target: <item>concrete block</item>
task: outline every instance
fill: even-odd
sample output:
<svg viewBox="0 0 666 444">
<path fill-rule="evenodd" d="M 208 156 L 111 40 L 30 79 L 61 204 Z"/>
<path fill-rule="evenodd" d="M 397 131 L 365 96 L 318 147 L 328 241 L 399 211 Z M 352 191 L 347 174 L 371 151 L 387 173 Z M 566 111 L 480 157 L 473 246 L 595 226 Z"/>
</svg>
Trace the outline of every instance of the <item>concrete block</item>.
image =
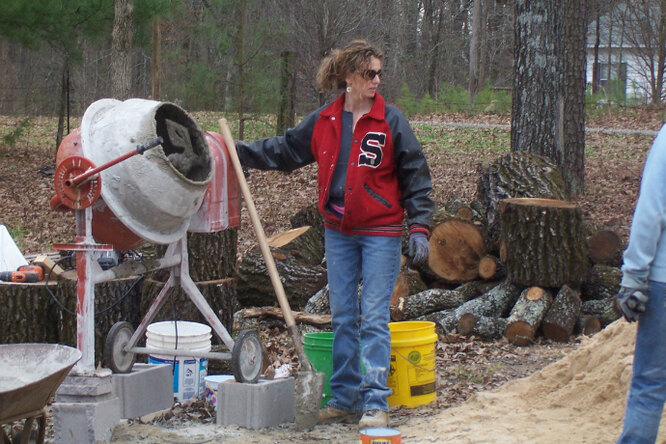
<svg viewBox="0 0 666 444">
<path fill-rule="evenodd" d="M 54 440 L 54 444 L 86 444 L 100 442 L 110 442 L 113 430 L 120 420 L 120 405 L 117 397 L 106 397 L 106 399 L 89 402 L 56 402 L 52 405 Z"/>
<path fill-rule="evenodd" d="M 120 417 L 124 419 L 136 418 L 172 407 L 174 401 L 172 369 L 170 365 L 154 365 L 135 363 L 130 373 L 113 375 L 113 391 L 120 401 Z"/>
<path fill-rule="evenodd" d="M 240 383 L 233 381 L 220 382 L 218 386 L 217 415 L 217 424 L 224 426 L 233 424 L 251 429 L 276 426 L 282 423 L 294 421 L 294 377 L 271 380 L 260 379 L 256 384 Z"/>
</svg>

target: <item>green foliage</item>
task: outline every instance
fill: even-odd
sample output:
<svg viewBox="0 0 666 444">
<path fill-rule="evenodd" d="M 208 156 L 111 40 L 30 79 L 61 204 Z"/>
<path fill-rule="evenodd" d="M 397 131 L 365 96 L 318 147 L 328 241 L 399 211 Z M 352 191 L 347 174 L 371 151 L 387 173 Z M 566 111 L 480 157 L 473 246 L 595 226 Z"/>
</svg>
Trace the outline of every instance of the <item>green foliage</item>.
<svg viewBox="0 0 666 444">
<path fill-rule="evenodd" d="M 21 120 L 16 126 L 15 128 L 8 133 L 2 136 L 2 142 L 10 147 L 14 148 L 18 140 L 25 132 L 28 128 L 32 121 L 32 117 L 26 117 Z"/>
<path fill-rule="evenodd" d="M 511 95 L 509 91 L 495 91 L 488 82 L 470 104 L 468 90 L 460 85 L 445 83 L 440 88 L 438 99 L 433 99 L 427 92 L 419 101 L 406 84 L 402 85 L 400 97 L 396 101 L 406 115 L 425 114 L 431 114 L 443 112 L 448 113 L 462 112 L 467 113 L 482 113 L 501 114 L 509 112 L 511 108 Z"/>
</svg>

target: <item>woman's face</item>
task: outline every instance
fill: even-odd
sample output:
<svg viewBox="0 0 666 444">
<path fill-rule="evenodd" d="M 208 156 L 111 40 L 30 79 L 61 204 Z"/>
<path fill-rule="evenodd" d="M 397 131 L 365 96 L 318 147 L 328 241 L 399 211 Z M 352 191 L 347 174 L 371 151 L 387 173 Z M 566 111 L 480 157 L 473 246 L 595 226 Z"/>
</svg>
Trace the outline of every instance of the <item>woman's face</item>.
<svg viewBox="0 0 666 444">
<path fill-rule="evenodd" d="M 352 90 L 351 94 L 359 96 L 363 99 L 373 99 L 377 91 L 377 88 L 381 81 L 381 62 L 378 58 L 372 57 L 366 68 L 358 72 L 348 75 L 346 80 L 348 85 Z"/>
</svg>

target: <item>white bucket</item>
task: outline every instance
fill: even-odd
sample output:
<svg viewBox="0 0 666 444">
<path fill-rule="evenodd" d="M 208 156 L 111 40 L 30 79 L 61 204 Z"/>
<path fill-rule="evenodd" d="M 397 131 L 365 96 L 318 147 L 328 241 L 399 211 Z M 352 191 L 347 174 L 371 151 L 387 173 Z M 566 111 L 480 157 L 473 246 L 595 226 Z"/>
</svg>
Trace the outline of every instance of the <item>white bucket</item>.
<svg viewBox="0 0 666 444">
<path fill-rule="evenodd" d="M 220 383 L 227 381 L 231 381 L 235 379 L 233 375 L 209 375 L 205 377 L 205 385 L 204 400 L 216 411 L 217 402 L 218 398 L 218 388 Z"/>
<path fill-rule="evenodd" d="M 151 324 L 147 327 L 146 336 L 146 347 L 153 348 L 175 350 L 177 345 L 177 350 L 187 350 L 199 352 L 209 352 L 211 348 L 211 329 L 208 325 L 186 321 L 164 321 Z M 204 391 L 204 381 L 207 374 L 208 359 L 182 356 L 177 357 L 160 354 L 150 354 L 147 361 L 151 364 L 169 364 L 174 366 L 173 375 L 173 389 L 175 398 L 181 402 L 200 397 Z"/>
</svg>

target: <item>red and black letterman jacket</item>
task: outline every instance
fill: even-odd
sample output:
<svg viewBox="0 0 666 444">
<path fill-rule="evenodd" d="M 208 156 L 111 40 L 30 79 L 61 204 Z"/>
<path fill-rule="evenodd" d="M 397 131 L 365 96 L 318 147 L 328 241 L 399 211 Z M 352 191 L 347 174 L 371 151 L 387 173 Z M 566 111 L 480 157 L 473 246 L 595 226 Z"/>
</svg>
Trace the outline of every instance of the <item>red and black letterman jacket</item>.
<svg viewBox="0 0 666 444">
<path fill-rule="evenodd" d="M 296 127 L 288 129 L 284 135 L 259 140 L 249 144 L 239 141 L 236 146 L 242 165 L 252 168 L 290 171 L 316 161 L 318 165 L 318 208 L 323 217 L 326 226 L 346 234 L 393 236 L 402 236 L 405 209 L 411 233 L 419 230 L 427 235 L 433 204 L 429 196 L 432 189 L 429 169 L 421 148 L 405 117 L 398 108 L 385 102 L 381 95 L 377 94 L 370 112 L 359 119 L 354 130 L 345 185 L 344 213 L 341 219 L 327 208 L 329 190 L 339 151 L 344 94 L 338 99 L 306 116 Z"/>
</svg>

